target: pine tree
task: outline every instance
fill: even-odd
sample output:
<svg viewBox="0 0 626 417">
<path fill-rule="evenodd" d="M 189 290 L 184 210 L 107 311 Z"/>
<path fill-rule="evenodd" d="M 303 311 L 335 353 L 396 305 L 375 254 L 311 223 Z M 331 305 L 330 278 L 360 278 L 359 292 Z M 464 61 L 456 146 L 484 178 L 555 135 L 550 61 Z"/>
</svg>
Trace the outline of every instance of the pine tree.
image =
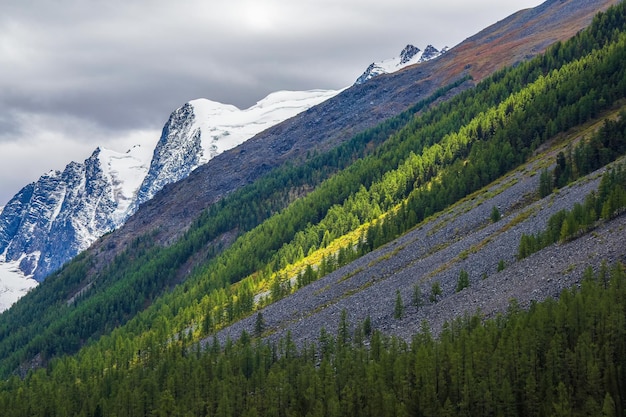
<svg viewBox="0 0 626 417">
<path fill-rule="evenodd" d="M 337 340 L 339 345 L 344 346 L 349 342 L 350 336 L 349 328 L 346 309 L 343 309 L 341 313 L 340 323 L 339 323 Z"/>
<path fill-rule="evenodd" d="M 456 292 L 459 292 L 465 288 L 469 287 L 469 276 L 468 272 L 462 269 L 459 274 L 459 278 L 458 279 L 456 288 Z"/>
<path fill-rule="evenodd" d="M 540 175 L 539 186 L 539 195 L 541 199 L 547 196 L 552 193 L 553 184 L 552 175 L 547 168 L 543 169 Z"/>
<path fill-rule="evenodd" d="M 418 309 L 422 306 L 422 291 L 420 285 L 416 283 L 413 287 L 412 300 L 412 305 Z"/>
<path fill-rule="evenodd" d="M 492 222 L 495 223 L 499 221 L 501 217 L 501 215 L 499 210 L 495 204 L 492 208 L 491 214 L 490 217 Z"/>
<path fill-rule="evenodd" d="M 394 312 L 394 318 L 399 319 L 401 319 L 403 315 L 404 309 L 402 298 L 399 290 L 396 290 L 396 298 Z"/>
<path fill-rule="evenodd" d="M 372 328 L 371 317 L 368 315 L 364 321 L 363 324 L 363 331 L 364 335 L 368 337 L 370 336 L 372 332 Z"/>
<path fill-rule="evenodd" d="M 438 298 L 442 293 L 442 290 L 439 281 L 435 281 L 432 285 L 431 288 L 431 292 L 430 297 L 429 299 L 431 303 L 433 303 L 437 302 Z"/>
<path fill-rule="evenodd" d="M 260 337 L 265 329 L 266 324 L 265 323 L 262 313 L 259 311 L 256 317 L 255 324 L 255 335 L 256 337 Z"/>
<path fill-rule="evenodd" d="M 612 417 L 616 416 L 615 405 L 615 403 L 611 395 L 607 392 L 603 401 L 602 414 L 603 417 Z"/>
</svg>

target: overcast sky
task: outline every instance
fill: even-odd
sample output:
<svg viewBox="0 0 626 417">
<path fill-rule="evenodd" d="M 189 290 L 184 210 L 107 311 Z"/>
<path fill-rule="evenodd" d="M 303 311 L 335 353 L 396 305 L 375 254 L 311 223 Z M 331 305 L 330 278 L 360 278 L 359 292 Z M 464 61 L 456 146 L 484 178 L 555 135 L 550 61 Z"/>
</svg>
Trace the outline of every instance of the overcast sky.
<svg viewBox="0 0 626 417">
<path fill-rule="evenodd" d="M 52 169 L 61 170 L 72 160 L 83 162 L 98 145 L 121 152 L 134 143 L 155 142 L 171 111 L 192 99 L 202 97 L 247 108 L 274 90 L 339 89 L 352 84 L 371 62 L 395 57 L 408 42 L 422 49 L 428 44 L 452 47 L 487 26 L 521 9 L 537 6 L 542 0 L 443 0 L 431 1 L 399 0 L 87 0 L 3 0 L 0 16 L 0 205 L 5 204 L 22 187 Z"/>
</svg>

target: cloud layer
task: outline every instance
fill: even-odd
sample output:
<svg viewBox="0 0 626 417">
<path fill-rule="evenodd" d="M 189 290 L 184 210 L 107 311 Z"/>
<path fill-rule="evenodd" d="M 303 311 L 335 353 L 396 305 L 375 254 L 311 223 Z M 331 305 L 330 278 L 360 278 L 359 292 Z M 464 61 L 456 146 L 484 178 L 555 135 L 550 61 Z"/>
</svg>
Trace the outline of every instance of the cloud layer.
<svg viewBox="0 0 626 417">
<path fill-rule="evenodd" d="M 442 0 L 425 4 L 409 0 L 341 0 L 239 0 L 219 1 L 109 0 L 105 2 L 10 0 L 4 2 L 0 22 L 0 135 L 0 206 L 4 204 L 22 187 L 50 169 L 61 169 L 72 160 L 83 161 L 98 145 L 121 151 L 133 141 L 156 139 L 170 112 L 189 100 L 202 97 L 246 108 L 275 90 L 336 89 L 350 85 L 371 62 L 393 57 L 409 42 L 423 49 L 429 42 L 437 47 L 453 46 L 485 27 L 520 9 L 538 5 L 540 1 L 478 0 L 474 1 Z"/>
</svg>

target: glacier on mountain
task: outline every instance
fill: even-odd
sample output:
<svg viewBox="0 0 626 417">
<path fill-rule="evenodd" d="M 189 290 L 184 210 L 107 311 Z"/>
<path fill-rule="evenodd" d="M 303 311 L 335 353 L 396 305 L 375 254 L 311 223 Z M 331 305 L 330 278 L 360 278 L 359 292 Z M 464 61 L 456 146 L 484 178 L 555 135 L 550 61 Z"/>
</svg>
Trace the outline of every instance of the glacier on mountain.
<svg viewBox="0 0 626 417">
<path fill-rule="evenodd" d="M 19 267 L 20 260 L 16 261 L 8 262 L 0 262 L 0 312 L 6 310 L 22 296 L 33 288 L 37 286 L 38 282 L 31 278 L 26 277 Z"/>
<path fill-rule="evenodd" d="M 142 203 L 150 199 L 167 184 L 183 179 L 199 166 L 204 164 L 217 155 L 242 143 L 256 134 L 338 94 L 341 90 L 311 90 L 307 91 L 281 91 L 272 93 L 248 109 L 241 110 L 236 107 L 205 99 L 192 100 L 173 112 L 163 129 L 161 137 L 156 146 L 149 171 L 137 193 L 137 197 L 128 214 L 133 214 Z"/>
</svg>

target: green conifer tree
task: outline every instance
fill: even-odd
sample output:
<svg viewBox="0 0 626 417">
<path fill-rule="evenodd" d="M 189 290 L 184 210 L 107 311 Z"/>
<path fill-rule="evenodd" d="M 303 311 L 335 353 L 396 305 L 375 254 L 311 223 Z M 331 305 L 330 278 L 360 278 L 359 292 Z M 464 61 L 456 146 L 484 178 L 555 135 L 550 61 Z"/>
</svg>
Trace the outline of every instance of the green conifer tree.
<svg viewBox="0 0 626 417">
<path fill-rule="evenodd" d="M 394 318 L 399 319 L 403 318 L 402 317 L 404 312 L 404 308 L 402 298 L 399 290 L 396 290 L 396 296 L 394 312 Z"/>
</svg>

